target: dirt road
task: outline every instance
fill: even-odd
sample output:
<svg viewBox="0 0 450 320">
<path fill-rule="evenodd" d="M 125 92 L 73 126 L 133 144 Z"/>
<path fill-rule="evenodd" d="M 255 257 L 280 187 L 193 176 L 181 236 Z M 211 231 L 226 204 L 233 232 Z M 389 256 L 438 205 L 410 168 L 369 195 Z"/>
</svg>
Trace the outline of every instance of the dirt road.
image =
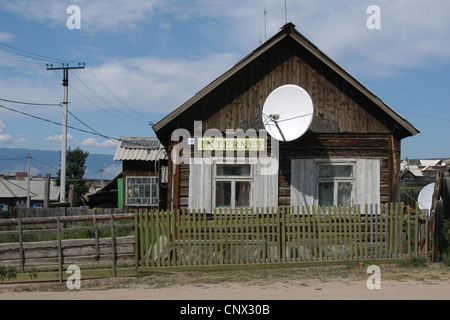
<svg viewBox="0 0 450 320">
<path fill-rule="evenodd" d="M 367 280 L 372 274 L 368 274 L 366 268 L 329 267 L 323 268 L 305 268 L 247 271 L 222 272 L 157 274 L 148 277 L 87 280 L 81 281 L 81 290 L 69 290 L 65 284 L 53 283 L 0 285 L 0 300 L 126 300 L 317 300 L 379 300 L 405 300 L 450 299 L 450 268 L 437 265 L 423 268 L 399 268 L 395 266 L 381 266 L 380 289 L 368 289 Z"/>
</svg>

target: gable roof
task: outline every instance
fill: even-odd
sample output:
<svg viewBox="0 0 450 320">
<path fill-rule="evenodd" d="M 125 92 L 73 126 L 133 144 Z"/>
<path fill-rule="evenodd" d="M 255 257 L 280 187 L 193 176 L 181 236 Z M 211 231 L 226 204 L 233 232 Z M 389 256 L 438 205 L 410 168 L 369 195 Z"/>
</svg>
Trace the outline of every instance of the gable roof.
<svg viewBox="0 0 450 320">
<path fill-rule="evenodd" d="M 395 121 L 396 125 L 403 133 L 403 137 L 412 136 L 421 132 L 386 104 L 368 89 L 320 50 L 311 42 L 299 32 L 295 29 L 295 25 L 289 23 L 282 27 L 280 32 L 275 35 L 256 49 L 241 60 L 230 69 L 197 93 L 190 99 L 154 125 L 152 128 L 156 133 L 182 114 L 202 98 L 218 87 L 227 80 L 281 41 L 287 37 L 291 37 L 301 46 L 309 52 L 318 60 L 327 66 L 332 70 L 343 80 L 355 88 L 365 96 L 381 110 Z"/>
</svg>

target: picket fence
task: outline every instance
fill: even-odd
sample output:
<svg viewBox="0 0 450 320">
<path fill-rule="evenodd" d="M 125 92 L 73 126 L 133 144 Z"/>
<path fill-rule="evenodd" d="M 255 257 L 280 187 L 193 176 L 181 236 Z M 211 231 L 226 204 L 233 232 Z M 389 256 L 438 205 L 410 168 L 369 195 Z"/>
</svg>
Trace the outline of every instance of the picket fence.
<svg viewBox="0 0 450 320">
<path fill-rule="evenodd" d="M 396 203 L 392 204 L 345 207 L 293 207 L 230 209 L 216 209 L 211 214 L 203 210 L 149 211 L 136 212 L 135 227 L 135 264 L 139 267 L 230 265 L 326 261 L 351 261 L 369 259 L 404 259 L 428 254 L 428 215 L 419 213 L 418 209 Z"/>
</svg>

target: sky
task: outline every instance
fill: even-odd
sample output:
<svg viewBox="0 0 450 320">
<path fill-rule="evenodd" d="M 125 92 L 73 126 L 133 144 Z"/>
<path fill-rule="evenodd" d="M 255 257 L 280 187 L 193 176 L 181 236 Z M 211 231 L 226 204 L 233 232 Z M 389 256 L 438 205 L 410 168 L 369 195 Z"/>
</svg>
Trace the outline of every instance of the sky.
<svg viewBox="0 0 450 320">
<path fill-rule="evenodd" d="M 277 32 L 287 21 L 293 23 L 297 30 L 393 109 L 420 130 L 420 134 L 402 140 L 402 158 L 450 158 L 450 32 L 450 2 L 446 0 L 238 0 L 126 0 L 91 1 L 85 0 L 0 0 L 0 147 L 51 150 L 61 150 L 63 88 L 61 70 L 48 70 L 47 63 L 59 68 L 66 62 L 72 68 L 83 62 L 86 68 L 69 70 L 68 148 L 78 147 L 91 153 L 114 155 L 119 137 L 144 137 L 155 136 L 151 126 L 182 104 Z M 367 9 L 374 4 L 379 8 L 378 14 Z M 376 22 L 378 28 L 368 28 Z M 74 4 L 80 11 L 72 11 Z"/>
</svg>

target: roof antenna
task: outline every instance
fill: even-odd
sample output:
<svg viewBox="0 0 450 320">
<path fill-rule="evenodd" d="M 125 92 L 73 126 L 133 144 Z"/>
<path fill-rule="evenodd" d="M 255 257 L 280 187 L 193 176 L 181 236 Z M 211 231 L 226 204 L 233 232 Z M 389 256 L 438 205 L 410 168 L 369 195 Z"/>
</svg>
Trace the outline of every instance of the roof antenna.
<svg viewBox="0 0 450 320">
<path fill-rule="evenodd" d="M 267 16 L 266 3 L 267 1 L 265 0 L 264 11 L 264 41 L 268 40 L 267 39 Z"/>
<path fill-rule="evenodd" d="M 287 24 L 287 0 L 283 1 L 285 2 L 285 24 Z"/>
</svg>

